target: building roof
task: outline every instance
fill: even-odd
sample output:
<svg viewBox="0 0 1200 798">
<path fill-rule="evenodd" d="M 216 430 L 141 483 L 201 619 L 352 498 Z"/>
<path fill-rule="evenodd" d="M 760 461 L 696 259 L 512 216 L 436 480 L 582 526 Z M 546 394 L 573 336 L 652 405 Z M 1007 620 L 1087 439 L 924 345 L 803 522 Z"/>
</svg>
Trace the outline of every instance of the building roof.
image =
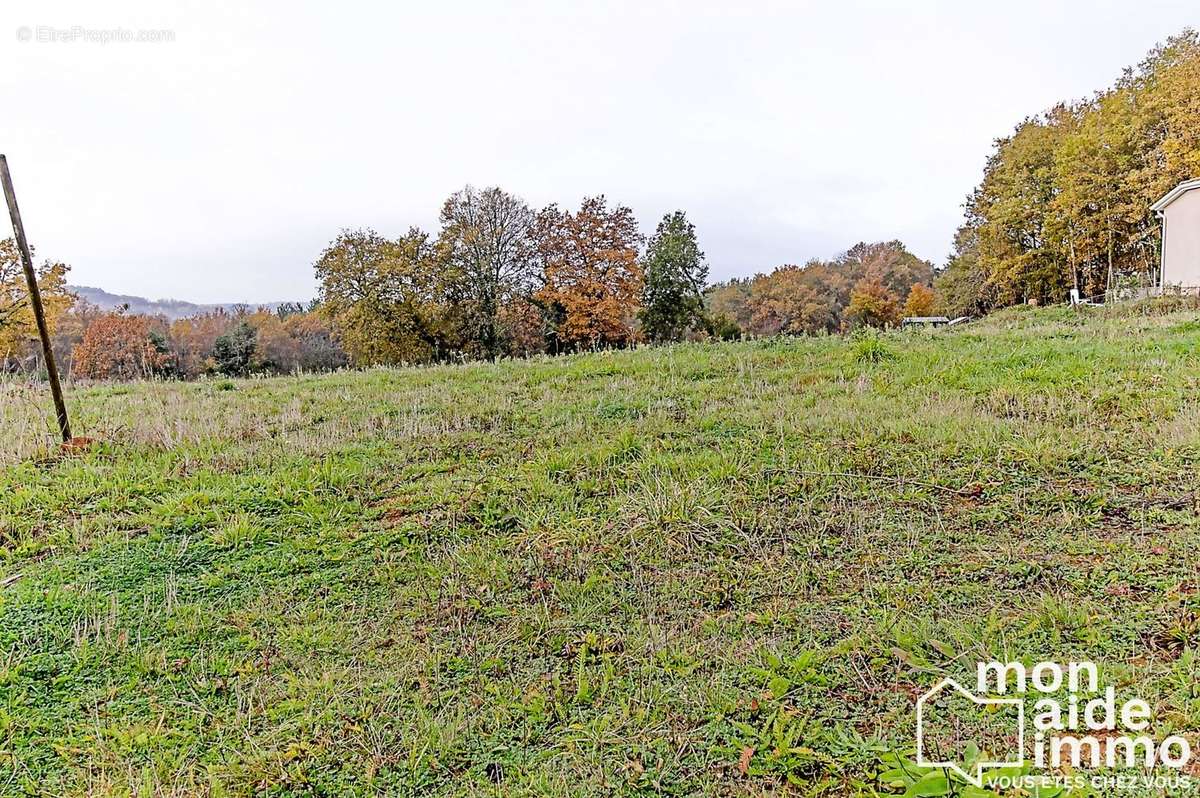
<svg viewBox="0 0 1200 798">
<path fill-rule="evenodd" d="M 1191 190 L 1200 188 L 1200 179 L 1193 179 L 1181 183 L 1156 202 L 1149 207 L 1152 211 L 1161 213 L 1173 202 L 1185 193 Z"/>
</svg>

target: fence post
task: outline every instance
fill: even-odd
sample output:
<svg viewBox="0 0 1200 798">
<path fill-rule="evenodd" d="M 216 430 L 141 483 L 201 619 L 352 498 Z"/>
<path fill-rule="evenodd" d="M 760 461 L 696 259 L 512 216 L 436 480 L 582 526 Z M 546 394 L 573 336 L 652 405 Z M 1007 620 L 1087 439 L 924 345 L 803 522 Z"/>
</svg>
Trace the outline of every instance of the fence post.
<svg viewBox="0 0 1200 798">
<path fill-rule="evenodd" d="M 66 408 L 41 299 L 31 254 L 25 235 L 6 158 L 0 153 L 0 175 L 14 233 L 28 285 L 29 297 L 42 346 L 43 354 L 56 411 L 58 425 L 64 442 L 70 441 L 72 437 Z"/>
</svg>

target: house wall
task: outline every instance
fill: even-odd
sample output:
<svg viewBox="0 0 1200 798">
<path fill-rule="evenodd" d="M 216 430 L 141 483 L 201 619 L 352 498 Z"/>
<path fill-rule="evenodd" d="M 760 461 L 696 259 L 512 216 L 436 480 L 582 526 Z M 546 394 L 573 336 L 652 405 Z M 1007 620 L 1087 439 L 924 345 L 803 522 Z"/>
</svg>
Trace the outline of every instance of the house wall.
<svg viewBox="0 0 1200 798">
<path fill-rule="evenodd" d="M 1181 285 L 1185 287 L 1200 286 L 1200 188 L 1186 192 L 1165 209 L 1162 278 L 1162 285 Z"/>
</svg>

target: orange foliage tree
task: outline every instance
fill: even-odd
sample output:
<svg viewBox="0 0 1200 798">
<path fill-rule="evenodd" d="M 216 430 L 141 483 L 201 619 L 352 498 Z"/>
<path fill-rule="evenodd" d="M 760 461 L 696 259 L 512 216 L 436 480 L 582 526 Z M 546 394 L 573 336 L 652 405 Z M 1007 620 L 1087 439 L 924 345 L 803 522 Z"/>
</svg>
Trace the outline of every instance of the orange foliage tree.
<svg viewBox="0 0 1200 798">
<path fill-rule="evenodd" d="M 177 354 L 180 374 L 185 377 L 195 377 L 210 371 L 213 366 L 211 355 L 216 340 L 236 323 L 236 317 L 222 309 L 186 318 L 176 320 L 170 324 L 169 337 L 172 350 Z"/>
<path fill-rule="evenodd" d="M 335 343 L 332 329 L 328 321 L 316 313 L 291 309 L 272 311 L 262 308 L 246 316 L 245 320 L 256 329 L 256 369 L 284 374 L 307 371 L 321 371 L 339 368 L 347 364 L 346 356 Z"/>
<path fill-rule="evenodd" d="M 170 370 L 174 360 L 172 354 L 166 349 L 161 332 L 154 327 L 150 318 L 143 316 L 130 316 L 120 312 L 111 312 L 96 318 L 87 328 L 79 345 L 75 348 L 72 369 L 77 376 L 95 379 L 132 379 L 165 373 Z"/>
<path fill-rule="evenodd" d="M 786 265 L 767 275 L 758 275 L 752 280 L 748 301 L 750 312 L 750 330 L 759 335 L 796 334 L 835 330 L 837 325 L 837 311 L 835 300 L 827 286 L 809 279 L 809 267 Z"/>
<path fill-rule="evenodd" d="M 904 317 L 927 317 L 933 315 L 937 299 L 933 290 L 921 283 L 914 283 L 910 289 L 904 304 Z"/>
<path fill-rule="evenodd" d="M 547 308 L 552 338 L 557 348 L 574 349 L 588 347 L 628 345 L 636 340 L 635 320 L 643 285 L 643 274 L 637 260 L 641 237 L 632 211 L 623 205 L 608 210 L 605 196 L 585 198 L 578 213 L 560 211 L 554 204 L 539 212 L 532 233 L 543 269 L 544 284 L 537 297 Z"/>
<path fill-rule="evenodd" d="M 735 280 L 716 285 L 708 291 L 709 313 L 715 315 L 724 314 L 751 335 L 804 334 L 834 333 L 854 323 L 848 316 L 851 296 L 856 286 L 878 283 L 893 298 L 906 296 L 914 283 L 928 284 L 934 277 L 932 265 L 909 252 L 899 240 L 857 244 L 838 257 L 828 261 L 812 260 L 802 266 L 786 265 L 747 280 Z"/>
<path fill-rule="evenodd" d="M 900 311 L 898 299 L 883 283 L 880 279 L 873 277 L 864 277 L 854 286 L 846 313 L 847 322 L 854 327 L 864 326 L 881 327 L 893 326 L 900 321 Z"/>
</svg>

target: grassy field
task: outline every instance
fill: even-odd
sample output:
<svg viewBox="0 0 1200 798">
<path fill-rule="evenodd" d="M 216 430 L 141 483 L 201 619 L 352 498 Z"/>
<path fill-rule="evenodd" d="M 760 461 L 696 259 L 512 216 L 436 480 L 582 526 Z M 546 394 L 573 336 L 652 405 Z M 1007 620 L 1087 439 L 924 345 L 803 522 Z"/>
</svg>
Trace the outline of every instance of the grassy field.
<svg viewBox="0 0 1200 798">
<path fill-rule="evenodd" d="M 1155 734 L 1200 731 L 1195 646 L 1200 635 L 1200 531 L 1196 509 L 1200 452 L 1200 312 L 1135 306 L 1119 310 L 1019 309 L 952 331 L 670 347 L 530 361 L 251 380 L 74 387 L 68 395 L 78 432 L 103 442 L 90 452 L 59 456 L 45 424 L 48 404 L 39 386 L 0 382 L 0 794 L 77 795 L 719 795 L 903 793 L 908 785 L 887 770 L 914 747 L 914 698 L 943 674 L 971 674 L 977 658 L 1094 659 L 1106 680 L 1151 702 Z"/>
</svg>

